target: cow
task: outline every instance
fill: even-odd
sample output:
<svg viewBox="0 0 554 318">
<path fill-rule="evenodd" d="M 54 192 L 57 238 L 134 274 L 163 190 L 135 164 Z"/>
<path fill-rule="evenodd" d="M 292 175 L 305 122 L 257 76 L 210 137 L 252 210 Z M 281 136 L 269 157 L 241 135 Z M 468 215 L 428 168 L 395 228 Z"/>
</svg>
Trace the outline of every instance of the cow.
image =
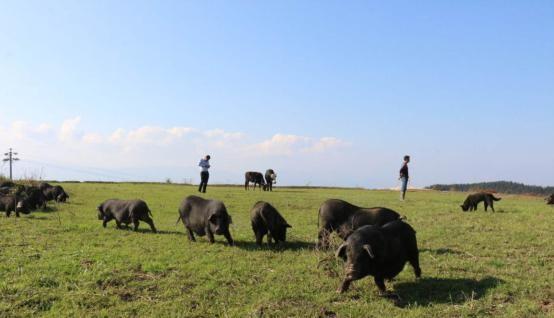
<svg viewBox="0 0 554 318">
<path fill-rule="evenodd" d="M 272 191 L 273 187 L 273 184 L 277 182 L 276 181 L 277 176 L 272 168 L 265 171 L 265 183 L 264 190 L 267 191 Z"/>
<path fill-rule="evenodd" d="M 225 206 L 221 201 L 206 199 L 192 195 L 185 197 L 179 208 L 179 217 L 177 223 L 181 220 L 187 231 L 189 240 L 192 242 L 196 241 L 194 234 L 201 236 L 207 235 L 209 242 L 214 244 L 214 234 L 223 235 L 226 239 L 229 245 L 234 245 L 234 242 L 229 231 L 229 226 L 232 222 L 231 216 L 229 215 Z"/>
<path fill-rule="evenodd" d="M 262 190 L 265 185 L 264 176 L 259 172 L 254 172 L 250 171 L 245 173 L 245 190 L 249 190 L 249 185 L 251 182 L 254 183 L 254 190 L 256 189 L 256 185 L 259 185 L 260 190 Z"/>
<path fill-rule="evenodd" d="M 346 273 L 345 277 L 337 291 L 342 293 L 348 290 L 351 282 L 362 278 L 369 275 L 373 276 L 376 284 L 379 290 L 380 295 L 385 296 L 392 296 L 398 299 L 398 295 L 388 294 L 384 282 L 385 279 L 392 279 L 402 271 L 407 261 L 413 267 L 416 278 L 421 278 L 421 270 L 419 264 L 419 253 L 417 243 L 415 230 L 408 224 L 401 220 L 397 220 L 386 224 L 384 226 L 370 225 L 363 226 L 354 231 L 340 247 L 336 251 L 335 256 L 341 258 L 346 261 Z"/>
<path fill-rule="evenodd" d="M 97 207 L 98 215 L 98 219 L 103 221 L 103 227 L 106 228 L 108 221 L 115 220 L 117 228 L 120 229 L 122 224 L 128 225 L 128 224 L 133 223 L 135 232 L 137 231 L 139 226 L 139 221 L 146 222 L 154 233 L 157 232 L 152 219 L 152 214 L 146 203 L 142 200 L 137 199 L 129 200 L 110 199 L 103 202 Z"/>
<path fill-rule="evenodd" d="M 484 208 L 486 212 L 489 205 L 494 213 L 495 212 L 493 204 L 494 201 L 500 201 L 502 198 L 496 198 L 493 194 L 485 192 L 480 192 L 474 194 L 468 195 L 466 199 L 460 207 L 461 207 L 464 212 L 469 211 L 477 210 L 478 204 L 483 201 L 484 203 Z"/>
<path fill-rule="evenodd" d="M 273 238 L 276 244 L 280 242 L 286 242 L 286 229 L 291 227 L 276 209 L 269 203 L 262 201 L 258 201 L 251 210 L 251 223 L 257 245 L 262 245 L 263 236 L 267 234 L 268 243 L 270 244 Z"/>
<path fill-rule="evenodd" d="M 24 214 L 29 214 L 30 210 L 25 200 L 15 195 L 0 195 L 0 211 L 6 212 L 6 216 L 9 217 L 13 211 L 14 213 L 15 211 L 16 217 L 20 217 L 20 212 Z"/>
<path fill-rule="evenodd" d="M 551 195 L 545 199 L 547 204 L 552 205 L 554 205 L 554 194 Z"/>
<path fill-rule="evenodd" d="M 61 186 L 57 185 L 56 186 L 42 187 L 42 191 L 47 201 L 49 201 L 53 200 L 59 203 L 60 202 L 66 202 L 66 201 L 69 197 L 69 196 Z"/>
<path fill-rule="evenodd" d="M 356 229 L 364 225 L 383 225 L 386 223 L 403 218 L 398 213 L 390 209 L 381 207 L 365 208 L 359 207 L 339 199 L 329 199 L 322 204 L 319 210 L 319 218 L 318 222 L 319 230 L 317 248 L 327 248 L 329 244 L 329 237 L 332 232 L 336 232 L 341 239 L 345 240 Z"/>
</svg>

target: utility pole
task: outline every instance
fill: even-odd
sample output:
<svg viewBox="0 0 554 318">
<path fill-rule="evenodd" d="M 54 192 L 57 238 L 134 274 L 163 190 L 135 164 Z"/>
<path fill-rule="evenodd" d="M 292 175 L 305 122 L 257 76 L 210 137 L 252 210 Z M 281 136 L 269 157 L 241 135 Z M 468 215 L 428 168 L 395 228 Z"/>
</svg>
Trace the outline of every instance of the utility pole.
<svg viewBox="0 0 554 318">
<path fill-rule="evenodd" d="M 2 160 L 5 162 L 9 162 L 10 171 L 9 176 L 11 181 L 12 180 L 13 182 L 12 173 L 12 166 L 14 161 L 17 161 L 21 159 L 14 157 L 14 156 L 18 155 L 18 153 L 12 151 L 12 147 L 11 149 L 10 147 L 9 152 L 3 154 L 7 157 Z"/>
</svg>

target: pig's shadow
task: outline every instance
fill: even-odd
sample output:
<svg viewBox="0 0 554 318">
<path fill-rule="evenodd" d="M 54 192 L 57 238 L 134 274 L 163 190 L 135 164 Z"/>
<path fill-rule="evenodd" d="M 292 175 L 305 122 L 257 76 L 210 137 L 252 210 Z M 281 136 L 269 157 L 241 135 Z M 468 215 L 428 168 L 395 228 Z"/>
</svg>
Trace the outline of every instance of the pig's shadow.
<svg viewBox="0 0 554 318">
<path fill-rule="evenodd" d="M 458 279 L 450 278 L 425 278 L 415 281 L 398 283 L 394 285 L 394 291 L 403 299 L 399 305 L 402 307 L 409 306 L 428 306 L 434 304 L 462 304 L 471 300 L 477 300 L 484 296 L 487 291 L 503 283 L 502 279 L 488 276 L 480 280 L 463 278 Z"/>
<path fill-rule="evenodd" d="M 46 207 L 42 209 L 42 208 L 35 211 L 33 212 L 44 213 L 48 213 L 57 212 L 58 210 L 58 208 L 54 206 L 46 206 Z"/>
<path fill-rule="evenodd" d="M 437 255 L 451 254 L 458 255 L 463 254 L 463 252 L 456 250 L 448 248 L 444 248 L 432 249 L 421 248 L 420 250 L 419 248 L 420 253 L 428 252 Z"/>
<path fill-rule="evenodd" d="M 306 190 L 274 190 L 274 192 L 287 193 L 304 193 L 308 191 Z"/>
<path fill-rule="evenodd" d="M 26 219 L 35 220 L 50 220 L 51 218 L 44 216 L 38 216 L 35 214 L 31 214 L 27 216 Z"/>
<path fill-rule="evenodd" d="M 300 241 L 288 241 L 284 243 L 281 243 L 277 245 L 273 244 L 268 244 L 265 239 L 261 246 L 259 246 L 253 241 L 235 241 L 235 246 L 241 249 L 251 251 L 267 250 L 274 251 L 283 251 L 288 250 L 292 251 L 305 250 L 309 250 L 314 249 L 315 245 L 316 244 L 308 242 Z"/>
<path fill-rule="evenodd" d="M 184 235 L 184 233 L 183 232 L 173 231 L 157 230 L 157 232 L 156 233 L 152 232 L 152 231 L 148 225 L 147 225 L 143 228 L 139 227 L 135 232 L 132 226 L 127 227 L 126 228 L 124 224 L 121 229 L 117 229 L 117 227 L 115 227 L 117 230 L 134 232 L 144 234 L 148 234 L 159 235 L 157 234 L 164 235 Z"/>
</svg>

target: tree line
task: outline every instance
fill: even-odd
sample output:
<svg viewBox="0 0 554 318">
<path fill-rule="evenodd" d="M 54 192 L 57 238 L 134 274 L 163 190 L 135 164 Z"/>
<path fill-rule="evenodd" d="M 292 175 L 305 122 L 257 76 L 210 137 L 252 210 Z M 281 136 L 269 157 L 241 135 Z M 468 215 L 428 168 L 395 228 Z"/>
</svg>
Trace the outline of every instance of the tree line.
<svg viewBox="0 0 554 318">
<path fill-rule="evenodd" d="M 544 187 L 540 186 L 526 185 L 522 183 L 507 181 L 498 181 L 494 182 L 486 182 L 462 184 L 437 184 L 426 187 L 429 189 L 441 191 L 454 191 L 469 192 L 484 191 L 497 192 L 511 194 L 526 194 L 546 196 L 554 193 L 554 187 L 550 186 Z"/>
</svg>

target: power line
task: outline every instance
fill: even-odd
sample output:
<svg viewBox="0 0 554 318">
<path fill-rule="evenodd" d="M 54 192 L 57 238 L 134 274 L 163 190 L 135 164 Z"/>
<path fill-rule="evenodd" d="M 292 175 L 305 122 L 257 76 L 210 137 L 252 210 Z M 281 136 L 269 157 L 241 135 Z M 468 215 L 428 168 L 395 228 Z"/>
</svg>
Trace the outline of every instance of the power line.
<svg viewBox="0 0 554 318">
<path fill-rule="evenodd" d="M 39 166 L 45 166 L 50 167 L 56 169 L 67 171 L 71 171 L 92 176 L 102 177 L 112 179 L 129 180 L 137 179 L 135 180 L 145 179 L 142 177 L 126 173 L 104 169 L 88 167 L 80 167 L 65 165 L 61 165 L 44 162 L 26 159 L 25 162 L 33 164 Z"/>
<path fill-rule="evenodd" d="M 13 152 L 12 148 L 9 148 L 9 152 L 3 154 L 7 157 L 3 159 L 3 162 L 9 162 L 9 176 L 10 180 L 13 180 L 12 174 L 12 170 L 13 162 L 15 161 L 19 161 L 20 159 L 13 156 L 17 156 L 18 154 L 17 152 Z"/>
</svg>

